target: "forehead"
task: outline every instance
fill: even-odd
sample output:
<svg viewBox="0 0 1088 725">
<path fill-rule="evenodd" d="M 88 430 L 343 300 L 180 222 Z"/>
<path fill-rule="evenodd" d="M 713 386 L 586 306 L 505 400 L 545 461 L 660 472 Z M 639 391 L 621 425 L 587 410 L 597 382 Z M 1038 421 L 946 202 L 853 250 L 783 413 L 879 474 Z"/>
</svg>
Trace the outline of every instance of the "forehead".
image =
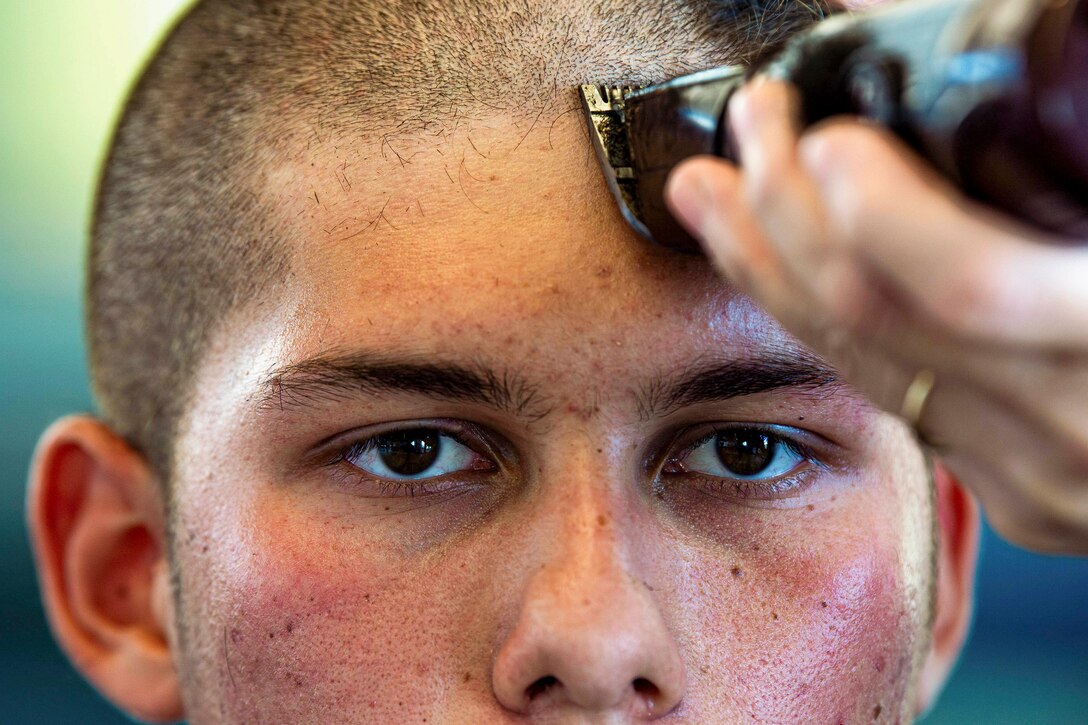
<svg viewBox="0 0 1088 725">
<path fill-rule="evenodd" d="M 353 343 L 362 329 L 371 345 L 403 347 L 417 340 L 431 350 L 453 353 L 517 353 L 544 362 L 571 350 L 555 343 L 557 338 L 583 346 L 583 360 L 600 365 L 606 357 L 623 366 L 644 358 L 648 345 L 663 365 L 684 360 L 712 343 L 740 347 L 784 344 L 788 337 L 748 300 L 735 294 L 701 257 L 682 255 L 647 244 L 622 222 L 588 142 L 581 114 L 570 99 L 527 117 L 493 116 L 409 132 L 378 132 L 364 138 L 316 143 L 274 171 L 271 184 L 290 245 L 292 275 L 286 290 L 290 329 L 301 332 L 291 358 Z"/>
</svg>

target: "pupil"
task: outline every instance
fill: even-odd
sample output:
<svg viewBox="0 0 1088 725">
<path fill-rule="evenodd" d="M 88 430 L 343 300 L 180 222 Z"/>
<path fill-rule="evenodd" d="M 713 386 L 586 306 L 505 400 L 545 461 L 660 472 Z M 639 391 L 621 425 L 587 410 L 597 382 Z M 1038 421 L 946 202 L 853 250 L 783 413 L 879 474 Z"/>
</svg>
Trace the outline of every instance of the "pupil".
<svg viewBox="0 0 1088 725">
<path fill-rule="evenodd" d="M 420 429 L 416 430 L 393 432 L 378 437 L 378 451 L 382 461 L 388 468 L 399 475 L 413 475 L 423 472 L 432 465 L 438 456 L 440 446 L 438 432 Z"/>
<path fill-rule="evenodd" d="M 778 442 L 767 434 L 752 430 L 731 430 L 720 432 L 717 436 L 717 452 L 720 460 L 725 467 L 732 472 L 745 477 L 757 474 L 764 470 L 773 458 Z"/>
</svg>

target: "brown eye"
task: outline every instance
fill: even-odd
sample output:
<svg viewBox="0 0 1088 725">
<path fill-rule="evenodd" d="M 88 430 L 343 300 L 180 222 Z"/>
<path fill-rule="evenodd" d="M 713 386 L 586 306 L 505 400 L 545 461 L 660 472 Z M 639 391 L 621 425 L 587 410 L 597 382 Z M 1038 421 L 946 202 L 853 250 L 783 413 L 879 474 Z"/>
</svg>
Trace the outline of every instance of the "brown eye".
<svg viewBox="0 0 1088 725">
<path fill-rule="evenodd" d="M 416 475 L 425 471 L 434 464 L 438 458 L 441 448 L 440 435 L 436 430 L 416 429 L 412 430 L 390 432 L 377 437 L 376 442 L 377 451 L 383 464 L 393 473 L 404 476 Z"/>
<path fill-rule="evenodd" d="M 729 472 L 739 476 L 753 476 L 764 471 L 775 457 L 778 441 L 765 433 L 750 429 L 723 430 L 716 435 L 716 450 L 719 461 Z"/>
<path fill-rule="evenodd" d="M 804 449 L 787 438 L 763 428 L 734 426 L 720 429 L 700 439 L 675 459 L 673 463 L 664 469 L 666 473 L 682 472 L 703 474 L 723 479 L 761 481 L 779 478 L 796 471 L 812 458 Z"/>
<path fill-rule="evenodd" d="M 417 426 L 388 431 L 351 444 L 340 453 L 339 459 L 372 476 L 387 479 L 427 480 L 459 472 L 479 472 L 495 470 L 495 464 L 487 455 L 478 453 L 467 443 L 461 441 L 457 434 L 433 426 Z"/>
</svg>

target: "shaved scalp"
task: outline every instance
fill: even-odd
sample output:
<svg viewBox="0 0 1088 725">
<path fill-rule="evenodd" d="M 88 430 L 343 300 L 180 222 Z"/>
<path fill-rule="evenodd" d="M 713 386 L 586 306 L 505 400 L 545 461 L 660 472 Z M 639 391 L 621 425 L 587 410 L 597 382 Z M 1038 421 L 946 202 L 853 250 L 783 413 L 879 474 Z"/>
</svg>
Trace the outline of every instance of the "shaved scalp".
<svg viewBox="0 0 1088 725">
<path fill-rule="evenodd" d="M 173 436 L 205 344 L 217 324 L 240 305 L 259 303 L 288 271 L 287 245 L 262 180 L 271 158 L 305 151 L 307 137 L 333 135 L 376 140 L 381 133 L 421 133 L 466 119 L 499 113 L 537 115 L 581 82 L 647 84 L 711 66 L 747 61 L 825 14 L 825 6 L 790 0 L 659 0 L 655 2 L 547 0 L 209 0 L 199 3 L 175 26 L 140 78 L 124 109 L 100 183 L 90 245 L 87 319 L 93 389 L 105 420 L 144 454 L 162 480 L 169 480 Z"/>
</svg>

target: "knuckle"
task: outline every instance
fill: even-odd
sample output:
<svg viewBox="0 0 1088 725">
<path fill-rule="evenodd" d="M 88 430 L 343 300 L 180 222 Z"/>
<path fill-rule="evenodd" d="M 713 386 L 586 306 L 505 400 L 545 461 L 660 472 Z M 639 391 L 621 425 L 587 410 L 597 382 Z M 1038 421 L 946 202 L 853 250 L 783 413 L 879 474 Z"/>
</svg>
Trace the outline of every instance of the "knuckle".
<svg viewBox="0 0 1088 725">
<path fill-rule="evenodd" d="M 972 264 L 963 266 L 950 272 L 950 277 L 942 292 L 929 298 L 930 311 L 938 321 L 954 333 L 965 335 L 990 335 L 1001 333 L 1021 311 L 1016 274 L 998 259 L 978 257 Z"/>
<path fill-rule="evenodd" d="M 790 171 L 782 161 L 773 161 L 758 174 L 749 174 L 745 190 L 745 199 L 754 211 L 761 215 L 772 213 L 782 206 L 786 198 L 788 189 L 788 175 Z"/>
<path fill-rule="evenodd" d="M 864 276 L 848 259 L 841 259 L 827 264 L 820 272 L 819 288 L 821 300 L 826 311 L 835 326 L 849 333 L 858 333 L 866 331 L 874 321 L 885 318 L 887 311 L 881 301 L 872 293 Z"/>
<path fill-rule="evenodd" d="M 808 133 L 802 141 L 802 153 L 810 169 L 819 176 L 827 178 L 861 174 L 871 178 L 874 171 L 879 169 L 881 160 L 887 153 L 885 141 L 875 129 L 857 122 L 838 119 L 825 122 Z"/>
</svg>

